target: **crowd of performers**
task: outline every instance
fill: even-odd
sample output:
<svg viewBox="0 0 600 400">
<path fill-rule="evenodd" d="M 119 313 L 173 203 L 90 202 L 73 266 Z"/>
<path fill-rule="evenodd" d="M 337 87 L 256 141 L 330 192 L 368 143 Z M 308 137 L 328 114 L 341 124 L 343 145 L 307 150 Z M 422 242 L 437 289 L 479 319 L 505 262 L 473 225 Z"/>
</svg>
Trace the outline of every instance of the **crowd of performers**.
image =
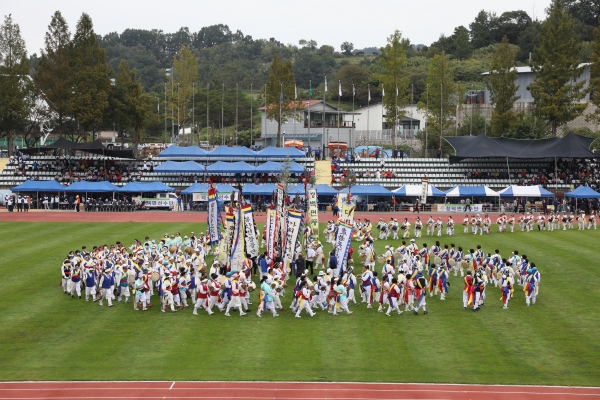
<svg viewBox="0 0 600 400">
<path fill-rule="evenodd" d="M 257 317 L 269 312 L 276 318 L 280 310 L 285 310 L 282 300 L 287 290 L 292 291 L 292 301 L 289 307 L 299 319 L 303 310 L 312 317 L 319 309 L 335 315 L 342 312 L 350 314 L 349 304 L 359 305 L 355 295 L 359 291 L 360 301 L 369 309 L 378 303 L 378 310 L 387 314 L 409 312 L 427 314 L 427 294 L 445 301 L 450 288 L 450 273 L 463 278 L 463 307 L 479 310 L 492 286 L 501 290 L 503 307 L 507 309 L 516 285 L 523 286 L 527 305 L 535 304 L 540 282 L 540 273 L 533 262 L 515 250 L 509 258 L 501 257 L 499 250 L 486 254 L 479 245 L 474 249 L 464 249 L 453 244 L 441 246 L 439 241 L 429 248 L 425 242 L 419 247 L 414 239 L 402 241 L 397 249 L 386 245 L 384 254 L 376 255 L 370 222 L 357 221 L 357 226 L 363 225 L 357 232 L 356 240 L 360 240 L 358 255 L 362 270 L 355 273 L 353 251 L 349 251 L 347 260 L 338 264 L 333 251 L 326 262 L 322 244 L 309 231 L 305 241 L 296 246 L 296 259 L 306 257 L 306 269 L 300 269 L 293 277 L 291 268 L 284 268 L 278 252 L 272 260 L 266 251 L 256 258 L 245 258 L 241 270 L 237 271 L 218 261 L 218 246 L 211 246 L 208 234 L 184 236 L 168 235 L 158 242 L 147 237 L 143 243 L 137 239 L 129 248 L 118 242 L 113 245 L 101 245 L 70 252 L 61 266 L 61 284 L 64 294 L 111 307 L 116 303 L 130 304 L 134 310 L 149 310 L 156 298 L 162 312 L 174 312 L 189 307 L 196 314 L 201 311 L 211 315 L 217 310 L 229 317 L 232 310 L 244 315 L 249 311 L 251 292 L 258 289 Z M 209 269 L 205 262 L 209 255 L 215 259 Z M 375 272 L 376 261 L 382 265 L 381 273 Z M 251 280 L 261 272 L 258 286 Z M 313 260 L 318 274 L 313 272 Z"/>
<path fill-rule="evenodd" d="M 565 230 L 574 229 L 576 224 L 578 230 L 597 230 L 597 218 L 593 211 L 588 216 L 583 212 L 577 215 L 573 213 L 552 213 L 546 214 L 540 213 L 536 215 L 530 212 L 516 215 L 500 214 L 495 221 L 499 233 L 511 231 L 513 234 L 517 228 L 521 231 L 529 232 L 535 230 L 544 231 Z M 448 236 L 455 236 L 455 222 L 453 216 L 448 216 L 445 224 L 441 217 L 430 216 L 427 221 L 421 220 L 418 215 L 413 223 L 407 217 L 401 222 L 392 217 L 387 222 L 381 217 L 375 227 L 379 234 L 378 239 L 385 240 L 398 240 L 400 233 L 402 238 L 421 238 L 425 229 L 425 236 L 434 236 L 441 237 L 443 232 Z M 488 234 L 492 232 L 493 221 L 488 214 L 466 214 L 462 220 L 463 234 Z M 359 239 L 363 239 L 366 232 L 371 232 L 373 228 L 372 223 L 366 219 L 362 221 L 358 219 L 354 222 L 355 234 Z M 335 235 L 335 224 L 330 220 L 324 233 L 329 243 Z"/>
</svg>

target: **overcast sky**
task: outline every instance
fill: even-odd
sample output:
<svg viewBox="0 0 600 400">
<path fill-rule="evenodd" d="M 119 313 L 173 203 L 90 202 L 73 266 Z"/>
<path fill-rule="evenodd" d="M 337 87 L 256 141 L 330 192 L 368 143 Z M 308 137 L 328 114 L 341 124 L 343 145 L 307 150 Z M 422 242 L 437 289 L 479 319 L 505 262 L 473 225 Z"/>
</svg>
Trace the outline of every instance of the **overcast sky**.
<svg viewBox="0 0 600 400">
<path fill-rule="evenodd" d="M 103 35 L 115 31 L 120 33 L 127 28 L 148 29 L 159 29 L 165 32 L 174 32 L 186 25 L 193 33 L 203 27 L 220 23 L 227 24 L 232 31 L 239 30 L 255 39 L 273 37 L 284 43 L 298 44 L 299 39 L 315 39 L 319 45 L 330 44 L 339 51 L 341 42 L 348 41 L 358 48 L 384 45 L 387 37 L 397 28 L 415 44 L 430 44 L 442 34 L 451 35 L 455 27 L 470 24 L 481 9 L 499 13 L 522 9 L 533 17 L 544 19 L 549 0 L 450 0 L 376 0 L 372 1 L 344 0 L 306 0 L 302 1 L 274 0 L 237 1 L 229 0 L 208 1 L 204 0 L 118 0 L 2 0 L 0 4 L 1 16 L 12 14 L 13 20 L 19 24 L 29 52 L 39 53 L 44 44 L 44 36 L 53 13 L 59 9 L 67 21 L 72 33 L 82 12 L 88 13 L 92 18 L 96 33 Z"/>
</svg>

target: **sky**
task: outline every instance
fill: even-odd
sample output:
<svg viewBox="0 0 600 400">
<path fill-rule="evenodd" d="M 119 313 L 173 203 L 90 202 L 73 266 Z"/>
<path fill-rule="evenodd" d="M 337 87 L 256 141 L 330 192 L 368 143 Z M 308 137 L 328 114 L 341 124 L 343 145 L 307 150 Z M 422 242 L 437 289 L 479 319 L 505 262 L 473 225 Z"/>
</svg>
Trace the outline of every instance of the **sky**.
<svg viewBox="0 0 600 400">
<path fill-rule="evenodd" d="M 347 41 L 354 44 L 354 49 L 385 46 L 386 39 L 397 29 L 414 44 L 431 44 L 442 34 L 451 35 L 455 27 L 462 25 L 467 27 L 482 9 L 500 14 L 506 11 L 524 10 L 533 18 L 545 19 L 545 10 L 552 0 L 422 0 L 418 1 L 396 0 L 337 0 L 306 0 L 302 1 L 276 0 L 233 1 L 229 0 L 208 1 L 204 0 L 142 0 L 5 0 L 0 3 L 0 14 L 3 20 L 5 15 L 12 14 L 13 21 L 19 25 L 29 53 L 39 53 L 44 44 L 44 36 L 54 11 L 60 10 L 73 32 L 80 16 L 84 11 L 91 16 L 96 33 L 102 35 L 115 31 L 119 33 L 128 28 L 141 29 L 158 29 L 167 32 L 174 32 L 184 25 L 192 32 L 198 32 L 202 27 L 221 23 L 228 25 L 232 31 L 240 30 L 256 39 L 273 37 L 283 43 L 297 45 L 300 39 L 317 41 L 319 46 L 325 44 L 331 45 L 339 51 L 341 43 Z"/>
</svg>

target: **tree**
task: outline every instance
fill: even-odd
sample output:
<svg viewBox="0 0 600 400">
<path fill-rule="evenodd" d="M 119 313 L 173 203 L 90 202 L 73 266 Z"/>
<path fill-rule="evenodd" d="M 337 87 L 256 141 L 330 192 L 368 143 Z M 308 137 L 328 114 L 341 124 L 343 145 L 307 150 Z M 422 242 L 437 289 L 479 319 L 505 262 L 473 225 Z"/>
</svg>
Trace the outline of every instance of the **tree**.
<svg viewBox="0 0 600 400">
<path fill-rule="evenodd" d="M 405 45 L 400 31 L 396 30 L 393 34 L 388 37 L 386 46 L 381 48 L 381 62 L 384 72 L 379 77 L 380 86 L 388 89 L 388 95 L 383 97 L 383 103 L 386 115 L 386 122 L 388 126 L 394 127 L 394 133 L 392 136 L 392 147 L 396 148 L 395 137 L 395 128 L 400 122 L 404 114 L 404 108 L 408 100 L 404 95 L 409 84 L 409 80 L 405 73 L 406 63 Z"/>
<path fill-rule="evenodd" d="M 597 107 L 593 113 L 587 115 L 586 118 L 589 121 L 595 121 L 596 123 L 600 122 L 600 29 L 598 26 L 594 31 L 593 54 L 592 52 L 590 71 L 590 83 L 589 87 L 591 90 L 590 101 Z"/>
<path fill-rule="evenodd" d="M 267 93 L 266 97 L 267 103 L 267 118 L 278 123 L 278 128 L 276 140 L 276 145 L 281 147 L 281 125 L 291 118 L 295 115 L 294 103 L 295 85 L 296 84 L 291 61 L 287 60 L 282 62 L 277 54 L 275 54 L 271 65 L 270 72 L 267 84 Z"/>
<path fill-rule="evenodd" d="M 428 126 L 428 136 L 432 139 L 428 141 L 428 148 L 436 149 L 438 140 L 440 149 L 443 144 L 442 139 L 443 131 L 450 129 L 454 124 L 456 108 L 461 102 L 463 91 L 462 87 L 454 83 L 454 70 L 451 66 L 444 52 L 441 54 L 435 55 L 431 61 L 428 73 L 427 82 L 428 97 L 421 96 L 421 100 L 418 104 L 418 108 L 424 111 L 427 118 Z"/>
<path fill-rule="evenodd" d="M 344 55 L 351 55 L 354 48 L 354 47 L 353 43 L 349 42 L 346 41 L 341 44 L 341 49 Z"/>
<path fill-rule="evenodd" d="M 133 132 L 133 145 L 134 157 L 138 157 L 138 146 L 142 138 L 142 130 L 154 120 L 155 116 L 154 111 L 155 100 L 145 92 L 140 81 L 137 79 L 135 70 L 131 70 L 125 62 L 121 62 L 115 84 L 122 92 L 122 101 L 118 103 L 119 112 L 124 118 L 124 122 Z"/>
<path fill-rule="evenodd" d="M 340 68 L 335 76 L 335 80 L 340 81 L 342 85 L 342 95 L 341 99 L 344 101 L 352 101 L 352 91 L 353 85 L 358 91 L 358 88 L 367 83 L 370 75 L 366 70 L 355 64 L 348 64 Z"/>
<path fill-rule="evenodd" d="M 102 122 L 105 111 L 109 104 L 108 99 L 110 88 L 110 69 L 107 63 L 105 51 L 99 45 L 91 19 L 88 14 L 83 13 L 77 25 L 73 40 L 72 56 L 70 62 L 72 74 L 73 94 L 70 98 L 69 108 L 77 122 L 84 141 L 87 139 L 87 133 L 93 131 L 95 126 Z"/>
<path fill-rule="evenodd" d="M 477 49 L 489 46 L 491 44 L 495 43 L 495 32 L 497 19 L 495 14 L 491 12 L 486 12 L 485 10 L 481 10 L 473 22 L 469 26 L 470 30 L 471 42 L 473 48 Z"/>
<path fill-rule="evenodd" d="M 497 136 L 504 136 L 510 129 L 516 119 L 513 107 L 514 103 L 519 97 L 515 95 L 518 87 L 515 83 L 518 76 L 517 72 L 514 67 L 515 61 L 515 53 L 511 48 L 507 37 L 505 36 L 493 56 L 491 70 L 487 82 L 490 93 L 491 102 L 494 107 L 492 112 L 491 125 L 492 133 Z"/>
<path fill-rule="evenodd" d="M 470 57 L 472 53 L 472 47 L 469 41 L 469 32 L 464 26 L 460 26 L 455 28 L 454 35 L 454 56 L 460 60 L 466 59 Z"/>
<path fill-rule="evenodd" d="M 29 99 L 31 92 L 31 81 L 28 75 L 29 69 L 29 62 L 24 41 L 21 36 L 19 25 L 14 23 L 10 14 L 0 27 L 0 133 L 7 138 L 9 155 L 12 155 L 14 131 L 23 128 L 30 114 L 31 106 Z"/>
<path fill-rule="evenodd" d="M 540 39 L 540 45 L 534 49 L 533 58 L 530 64 L 536 79 L 527 87 L 534 99 L 535 112 L 539 116 L 548 120 L 552 127 L 552 136 L 556 137 L 558 127 L 580 115 L 586 109 L 586 104 L 579 101 L 585 97 L 587 92 L 584 88 L 585 81 L 576 82 L 582 75 L 584 69 L 580 65 L 579 53 L 581 48 L 581 44 L 575 32 L 573 19 L 565 9 L 561 0 L 554 0 L 551 13 L 542 26 L 543 33 Z"/>
<path fill-rule="evenodd" d="M 531 17 L 525 11 L 519 10 L 517 11 L 508 11 L 503 13 L 496 21 L 497 27 L 495 34 L 495 42 L 500 42 L 505 35 L 511 44 L 516 44 L 518 41 L 521 35 L 532 23 Z"/>
<path fill-rule="evenodd" d="M 59 135 L 62 136 L 65 130 L 65 123 L 69 119 L 71 111 L 70 109 L 72 93 L 72 74 L 70 61 L 72 46 L 67 23 L 60 12 L 56 11 L 53 16 L 47 32 L 45 36 L 45 49 L 42 51 L 39 66 L 36 71 L 35 80 L 35 84 L 47 102 L 52 112 L 56 114 Z"/>
<path fill-rule="evenodd" d="M 168 108 L 173 109 L 172 118 L 180 127 L 186 127 L 188 119 L 188 112 L 190 116 L 192 111 L 187 108 L 192 99 L 193 83 L 197 81 L 198 76 L 197 59 L 187 45 L 181 45 L 180 49 L 173 62 L 173 68 L 172 72 L 168 78 L 167 87 L 174 90 L 167 90 L 168 100 Z"/>
</svg>

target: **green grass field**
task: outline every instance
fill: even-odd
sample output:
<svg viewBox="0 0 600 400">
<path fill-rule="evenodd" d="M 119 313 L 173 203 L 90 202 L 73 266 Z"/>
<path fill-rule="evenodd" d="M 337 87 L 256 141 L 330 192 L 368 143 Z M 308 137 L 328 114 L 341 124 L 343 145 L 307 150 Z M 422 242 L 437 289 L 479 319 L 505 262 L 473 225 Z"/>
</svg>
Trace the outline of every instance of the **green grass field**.
<svg viewBox="0 0 600 400">
<path fill-rule="evenodd" d="M 202 314 L 194 316 L 190 308 L 177 313 L 161 313 L 156 305 L 148 312 L 134 312 L 131 305 L 117 304 L 112 308 L 66 297 L 59 286 L 61 260 L 70 249 L 120 241 L 128 245 L 135 238 L 159 238 L 167 232 L 179 231 L 183 234 L 204 229 L 206 224 L 137 223 L 3 223 L 0 233 L 1 252 L 0 275 L 0 380 L 277 380 L 322 381 L 435 382 L 494 384 L 534 384 L 600 386 L 599 279 L 598 247 L 600 231 L 535 232 L 478 236 L 458 234 L 451 241 L 465 249 L 480 243 L 486 252 L 499 248 L 505 257 L 516 248 L 536 263 L 543 276 L 537 305 L 526 307 L 522 290 L 518 287 L 508 310 L 503 310 L 498 289 L 488 288 L 488 301 L 481 312 L 464 311 L 462 307 L 462 279 L 452 277 L 450 292 L 445 302 L 428 297 L 428 316 L 406 314 L 388 317 L 364 306 L 350 306 L 355 314 L 335 316 L 319 311 L 314 318 L 295 319 L 290 311 L 282 312 L 280 318 L 257 318 L 254 312 L 244 317 Z M 392 241 L 376 241 L 377 252 Z M 283 304 L 287 308 L 292 296 L 289 289 Z M 433 238 L 424 238 L 418 242 L 433 243 Z M 450 243 L 450 238 L 443 237 L 442 244 Z M 251 308 L 256 309 L 256 291 Z"/>
</svg>

